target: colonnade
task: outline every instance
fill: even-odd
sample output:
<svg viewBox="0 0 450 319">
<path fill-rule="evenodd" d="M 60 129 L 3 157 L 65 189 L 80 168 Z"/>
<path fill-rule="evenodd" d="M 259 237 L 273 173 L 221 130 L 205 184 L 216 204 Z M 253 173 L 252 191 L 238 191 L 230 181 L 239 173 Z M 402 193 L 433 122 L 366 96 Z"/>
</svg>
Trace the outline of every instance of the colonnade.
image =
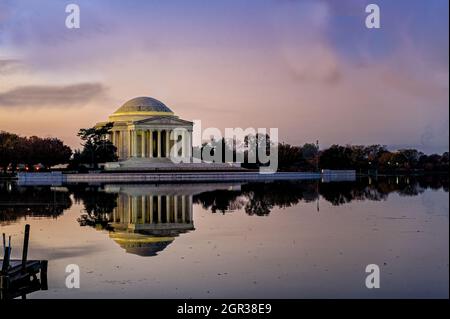
<svg viewBox="0 0 450 319">
<path fill-rule="evenodd" d="M 113 222 L 117 223 L 134 224 L 146 224 L 169 223 L 179 223 L 183 224 L 188 223 L 192 223 L 192 208 L 193 204 L 191 195 L 143 195 L 133 196 L 125 194 L 119 194 L 117 206 L 113 212 Z"/>
<path fill-rule="evenodd" d="M 190 158 L 192 155 L 192 141 L 191 132 L 187 130 L 155 129 L 135 129 L 131 130 L 116 130 L 110 132 L 110 139 L 114 146 L 116 146 L 119 159 L 138 158 L 170 158 L 175 157 Z M 174 147 L 176 143 L 179 144 Z"/>
</svg>

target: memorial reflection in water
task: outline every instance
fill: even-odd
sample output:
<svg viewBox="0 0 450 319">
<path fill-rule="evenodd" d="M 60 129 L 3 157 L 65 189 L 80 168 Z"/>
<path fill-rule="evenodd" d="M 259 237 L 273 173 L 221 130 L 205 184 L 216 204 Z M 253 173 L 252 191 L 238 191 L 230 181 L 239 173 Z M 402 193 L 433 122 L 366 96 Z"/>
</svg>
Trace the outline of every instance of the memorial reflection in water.
<svg viewBox="0 0 450 319">
<path fill-rule="evenodd" d="M 104 191 L 118 193 L 117 201 L 117 205 L 110 216 L 108 225 L 111 230 L 109 234 L 111 238 L 129 253 L 145 256 L 151 256 L 162 250 L 174 240 L 179 234 L 194 230 L 194 225 L 192 215 L 192 195 L 176 187 L 171 186 L 163 187 L 139 185 L 134 185 L 130 186 L 106 186 Z"/>
</svg>

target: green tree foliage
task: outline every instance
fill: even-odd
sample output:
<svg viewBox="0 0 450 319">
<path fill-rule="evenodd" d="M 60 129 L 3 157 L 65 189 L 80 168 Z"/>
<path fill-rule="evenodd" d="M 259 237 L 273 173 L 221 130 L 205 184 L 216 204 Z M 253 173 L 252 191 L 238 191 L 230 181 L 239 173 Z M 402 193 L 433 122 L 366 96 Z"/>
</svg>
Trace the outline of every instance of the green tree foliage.
<svg viewBox="0 0 450 319">
<path fill-rule="evenodd" d="M 55 165 L 68 163 L 72 154 L 71 149 L 67 146 L 60 140 L 55 138 L 45 138 L 43 139 L 35 136 L 31 136 L 26 142 L 26 149 L 28 149 L 28 157 L 27 164 L 33 164 L 40 163 L 46 167 L 51 167 Z"/>
<path fill-rule="evenodd" d="M 72 154 L 71 149 L 60 140 L 56 138 L 42 138 L 34 136 L 28 138 L 19 136 L 15 134 L 6 132 L 0 132 L 0 167 L 6 172 L 8 166 L 12 166 L 13 172 L 17 164 L 27 164 L 29 167 L 36 164 L 41 164 L 45 167 L 48 168 L 55 165 L 68 163 Z"/>
<path fill-rule="evenodd" d="M 365 170 L 374 169 L 383 172 L 394 172 L 402 171 L 406 172 L 419 170 L 430 171 L 448 171 L 449 164 L 448 157 L 448 152 L 441 155 L 436 154 L 426 155 L 419 151 L 414 149 L 402 149 L 392 152 L 387 150 L 385 146 L 377 145 L 366 146 L 356 145 L 347 145 L 345 146 L 333 145 L 329 148 L 324 150 L 320 153 L 320 168 L 327 169 L 353 169 L 361 171 Z"/>
<path fill-rule="evenodd" d="M 81 164 L 90 164 L 91 167 L 98 168 L 98 163 L 117 161 L 116 148 L 107 137 L 114 123 L 107 123 L 102 126 L 83 129 L 79 129 L 78 135 L 82 140 L 83 151 L 75 151 L 71 167 L 75 167 Z"/>
<path fill-rule="evenodd" d="M 301 162 L 301 157 L 302 155 L 301 148 L 297 146 L 293 146 L 289 144 L 281 143 L 278 146 L 278 165 L 280 169 L 291 169 L 294 167 L 299 167 Z"/>
<path fill-rule="evenodd" d="M 19 155 L 17 151 L 21 142 L 21 138 L 15 134 L 4 132 L 0 132 L 0 168 L 1 166 L 6 173 L 7 166 L 11 164 L 16 164 L 18 159 L 19 159 Z"/>
<path fill-rule="evenodd" d="M 370 171 L 389 172 L 434 171 L 448 171 L 449 163 L 449 153 L 426 155 L 416 149 L 401 149 L 397 151 L 388 151 L 386 146 L 377 144 L 371 145 L 333 145 L 326 149 L 319 151 L 317 144 L 307 143 L 302 146 L 297 146 L 284 143 L 278 143 L 278 171 L 315 171 L 319 169 L 351 169 L 363 173 Z M 218 140 L 212 140 L 204 144 L 198 149 L 210 154 L 220 151 L 222 160 L 226 162 L 224 150 L 231 151 L 234 159 L 243 157 L 242 167 L 249 169 L 257 169 L 262 165 L 249 160 L 255 157 L 259 145 L 265 145 L 267 151 L 273 143 L 268 136 L 260 135 L 248 135 L 241 146 L 234 141 L 222 139 Z"/>
<path fill-rule="evenodd" d="M 294 171 L 314 171 L 317 169 L 318 153 L 318 148 L 316 144 L 311 143 L 307 143 L 302 146 L 294 146 L 289 144 L 283 143 L 278 143 L 278 166 L 279 170 Z"/>
<path fill-rule="evenodd" d="M 251 134 L 247 135 L 244 139 L 243 148 L 244 146 L 244 162 L 242 165 L 243 167 L 253 169 L 257 169 L 263 166 L 267 166 L 271 163 L 262 163 L 264 158 L 270 154 L 273 154 L 278 147 L 275 142 L 271 140 L 269 134 L 256 133 L 255 135 Z"/>
<path fill-rule="evenodd" d="M 321 152 L 320 157 L 320 167 L 328 169 L 353 169 L 356 162 L 355 159 L 359 156 L 355 154 L 350 146 L 331 145 L 331 147 Z"/>
</svg>

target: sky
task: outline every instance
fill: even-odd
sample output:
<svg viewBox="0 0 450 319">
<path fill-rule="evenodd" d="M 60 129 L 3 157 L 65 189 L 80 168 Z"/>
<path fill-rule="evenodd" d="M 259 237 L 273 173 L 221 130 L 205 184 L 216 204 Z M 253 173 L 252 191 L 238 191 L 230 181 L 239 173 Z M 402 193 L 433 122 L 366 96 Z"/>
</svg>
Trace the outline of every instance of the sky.
<svg viewBox="0 0 450 319">
<path fill-rule="evenodd" d="M 296 145 L 319 140 L 321 147 L 337 144 L 382 144 L 394 149 L 413 147 L 428 153 L 441 153 L 449 150 L 449 4 L 447 0 L 367 0 L 214 0 L 149 0 L 89 0 L 66 1 L 56 0 L 0 0 L 0 130 L 14 132 L 24 136 L 58 137 L 74 148 L 81 148 L 76 132 L 104 120 L 126 101 L 137 96 L 150 96 L 161 100 L 183 119 L 202 121 L 202 127 L 233 128 L 278 128 L 280 141 Z M 367 29 L 365 6 L 375 2 L 380 8 L 381 29 Z M 80 6 L 80 29 L 68 29 L 65 25 L 66 16 L 65 7 L 72 2 Z"/>
</svg>

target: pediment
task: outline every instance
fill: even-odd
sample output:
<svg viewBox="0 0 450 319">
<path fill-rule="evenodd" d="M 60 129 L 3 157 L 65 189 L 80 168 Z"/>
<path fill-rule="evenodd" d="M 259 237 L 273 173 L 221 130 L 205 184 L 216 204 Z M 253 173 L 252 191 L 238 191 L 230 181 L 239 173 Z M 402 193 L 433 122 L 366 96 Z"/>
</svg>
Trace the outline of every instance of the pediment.
<svg viewBox="0 0 450 319">
<path fill-rule="evenodd" d="M 189 121 L 183 120 L 173 116 L 154 116 L 156 117 L 152 117 L 134 122 L 135 125 L 141 125 L 145 124 L 152 125 L 174 125 L 187 126 L 191 126 L 193 123 Z"/>
</svg>

